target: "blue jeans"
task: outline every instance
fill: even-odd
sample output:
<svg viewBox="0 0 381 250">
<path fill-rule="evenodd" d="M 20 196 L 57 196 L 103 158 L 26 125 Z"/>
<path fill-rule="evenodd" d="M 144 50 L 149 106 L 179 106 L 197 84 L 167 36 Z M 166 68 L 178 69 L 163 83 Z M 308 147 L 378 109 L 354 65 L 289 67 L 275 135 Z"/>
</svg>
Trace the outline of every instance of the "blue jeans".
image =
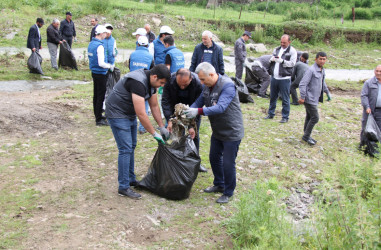
<svg viewBox="0 0 381 250">
<path fill-rule="evenodd" d="M 212 135 L 211 142 L 209 158 L 213 173 L 214 177 L 214 186 L 224 187 L 224 195 L 229 196 L 229 197 L 233 195 L 236 184 L 236 177 L 235 160 L 237 156 L 238 151 L 241 140 L 237 141 L 221 141 L 217 139 Z"/>
<path fill-rule="evenodd" d="M 118 160 L 118 174 L 119 190 L 127 190 L 130 186 L 130 182 L 136 181 L 136 177 L 134 173 L 134 151 L 136 147 L 137 141 L 137 123 L 136 119 L 132 120 L 128 119 L 110 119 L 109 117 L 108 121 L 113 133 L 119 151 Z"/>
<path fill-rule="evenodd" d="M 149 104 L 147 99 L 145 102 L 145 111 L 148 116 L 148 112 Z M 146 131 L 144 127 L 141 123 L 140 121 L 139 124 L 140 122 L 139 127 L 139 131 L 141 131 L 145 132 Z"/>
<path fill-rule="evenodd" d="M 290 90 L 291 80 L 289 79 L 278 80 L 272 77 L 271 76 L 270 93 L 270 104 L 269 108 L 268 113 L 271 116 L 275 116 L 275 113 L 276 105 L 278 97 L 279 92 L 282 98 L 282 118 L 288 119 L 289 118 L 290 108 Z"/>
</svg>

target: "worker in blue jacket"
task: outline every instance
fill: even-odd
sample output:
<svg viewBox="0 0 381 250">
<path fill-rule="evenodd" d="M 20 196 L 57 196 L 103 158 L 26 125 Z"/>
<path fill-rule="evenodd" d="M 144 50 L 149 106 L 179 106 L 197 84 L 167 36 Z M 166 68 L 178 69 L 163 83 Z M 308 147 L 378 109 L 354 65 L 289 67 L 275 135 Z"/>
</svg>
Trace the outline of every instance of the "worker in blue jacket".
<svg viewBox="0 0 381 250">
<path fill-rule="evenodd" d="M 166 63 L 165 62 L 165 54 L 164 50 L 166 49 L 163 41 L 166 36 L 175 34 L 174 33 L 174 31 L 168 26 L 162 26 L 160 29 L 160 33 L 158 37 L 153 41 L 154 47 L 154 55 L 155 65 L 162 64 Z"/>
<path fill-rule="evenodd" d="M 166 54 L 165 59 L 165 63 L 168 68 L 169 68 L 171 73 L 173 73 L 177 72 L 179 68 L 184 68 L 185 64 L 185 60 L 183 52 L 176 48 L 174 40 L 175 39 L 171 36 L 166 36 L 164 39 L 164 44 L 166 48 L 164 51 Z"/>
<path fill-rule="evenodd" d="M 118 53 L 118 52 L 115 39 L 114 38 L 112 35 L 113 27 L 111 24 L 104 24 L 105 28 L 107 29 L 106 38 L 103 40 L 102 41 L 105 48 L 105 55 L 108 63 L 113 64 L 115 64 L 115 59 Z"/>
</svg>

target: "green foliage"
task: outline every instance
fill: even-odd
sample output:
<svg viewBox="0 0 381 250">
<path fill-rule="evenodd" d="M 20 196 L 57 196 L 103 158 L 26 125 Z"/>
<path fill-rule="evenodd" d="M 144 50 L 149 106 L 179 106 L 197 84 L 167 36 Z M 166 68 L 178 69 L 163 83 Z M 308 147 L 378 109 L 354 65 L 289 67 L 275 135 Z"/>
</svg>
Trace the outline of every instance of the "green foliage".
<svg viewBox="0 0 381 250">
<path fill-rule="evenodd" d="M 311 13 L 311 11 L 305 8 L 297 8 L 293 10 L 292 10 L 289 15 L 288 20 L 292 20 L 305 19 L 311 19 L 315 16 Z"/>
<path fill-rule="evenodd" d="M 276 179 L 271 179 L 267 182 L 257 182 L 252 189 L 240 196 L 239 200 L 235 205 L 236 211 L 227 222 L 228 231 L 233 237 L 236 248 L 245 248 L 250 249 L 254 248 L 261 249 L 292 249 L 301 248 L 297 238 L 292 235 L 292 226 L 285 217 L 286 213 L 283 206 L 279 205 L 284 195 L 285 195 Z"/>
<path fill-rule="evenodd" d="M 90 1 L 90 6 L 92 11 L 93 11 L 97 14 L 99 14 L 106 13 L 110 5 L 110 0 L 94 0 Z"/>
<path fill-rule="evenodd" d="M 266 25 L 265 29 L 265 35 L 270 37 L 274 37 L 280 39 L 284 32 L 283 26 L 270 24 L 271 25 Z"/>
<path fill-rule="evenodd" d="M 329 0 L 321 0 L 320 2 L 321 6 L 322 6 L 326 9 L 333 9 L 335 6 L 335 4 Z"/>
<path fill-rule="evenodd" d="M 355 6 L 356 8 L 360 7 L 367 8 L 371 8 L 372 6 L 372 0 L 356 0 L 355 2 Z"/>
<path fill-rule="evenodd" d="M 260 26 L 262 25 L 257 25 L 256 24 L 255 29 L 252 36 L 253 40 L 257 43 L 264 43 L 265 41 L 264 29 Z"/>
<path fill-rule="evenodd" d="M 355 19 L 367 20 L 371 20 L 372 18 L 372 12 L 367 9 L 361 8 L 356 8 L 355 11 Z M 348 12 L 346 16 L 345 15 L 345 19 L 350 20 L 352 19 L 352 12 Z"/>
<path fill-rule="evenodd" d="M 380 19 L 381 17 L 381 7 L 376 7 L 371 9 L 373 17 L 376 19 Z"/>
<path fill-rule="evenodd" d="M 53 0 L 41 0 L 38 2 L 38 6 L 45 9 L 48 9 L 52 7 L 54 3 Z"/>
</svg>

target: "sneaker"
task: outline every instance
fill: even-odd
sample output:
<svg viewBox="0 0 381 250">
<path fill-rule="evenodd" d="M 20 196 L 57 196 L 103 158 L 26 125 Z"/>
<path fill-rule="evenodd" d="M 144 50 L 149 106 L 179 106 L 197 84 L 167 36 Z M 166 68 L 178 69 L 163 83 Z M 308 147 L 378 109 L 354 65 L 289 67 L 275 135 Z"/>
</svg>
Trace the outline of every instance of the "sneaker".
<svg viewBox="0 0 381 250">
<path fill-rule="evenodd" d="M 121 196 L 126 196 L 133 199 L 140 199 L 141 197 L 141 195 L 135 192 L 130 188 L 129 188 L 125 190 L 118 190 L 118 194 Z"/>
<path fill-rule="evenodd" d="M 101 120 L 97 122 L 96 121 L 96 126 L 109 126 L 109 125 L 107 121 L 108 120 L 103 119 Z"/>
<path fill-rule="evenodd" d="M 280 121 L 280 123 L 287 123 L 288 121 L 288 119 L 286 118 L 282 118 Z"/>
<path fill-rule="evenodd" d="M 222 193 L 224 192 L 224 188 L 222 187 L 216 186 L 212 186 L 210 187 L 209 187 L 205 189 L 204 188 L 204 192 L 209 193 L 218 193 L 216 192 Z"/>
<path fill-rule="evenodd" d="M 268 115 L 267 116 L 262 119 L 273 119 L 274 116 Z"/>
<path fill-rule="evenodd" d="M 229 199 L 230 197 L 226 195 L 223 195 L 217 199 L 216 202 L 221 204 L 224 203 L 228 203 L 229 201 Z"/>
</svg>

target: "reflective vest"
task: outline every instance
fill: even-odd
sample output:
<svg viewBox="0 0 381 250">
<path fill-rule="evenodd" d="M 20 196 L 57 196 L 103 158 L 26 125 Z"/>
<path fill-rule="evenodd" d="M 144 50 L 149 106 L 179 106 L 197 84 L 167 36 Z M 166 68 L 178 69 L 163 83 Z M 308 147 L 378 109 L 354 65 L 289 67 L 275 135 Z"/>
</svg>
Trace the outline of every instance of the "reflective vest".
<svg viewBox="0 0 381 250">
<path fill-rule="evenodd" d="M 167 48 L 166 49 L 164 52 L 169 55 L 170 55 L 171 59 L 170 72 L 173 73 L 177 72 L 178 69 L 183 68 L 185 67 L 185 63 L 184 54 L 178 49 L 175 46 L 171 46 Z"/>
<path fill-rule="evenodd" d="M 159 37 L 158 37 L 153 41 L 154 45 L 154 53 L 155 65 L 162 64 L 166 63 L 165 62 L 165 54 L 164 50 L 166 49 L 164 45 L 161 41 Z"/>
<path fill-rule="evenodd" d="M 137 47 L 136 51 L 133 52 L 130 57 L 130 72 L 134 71 L 138 69 L 144 68 L 145 69 L 150 69 L 153 58 L 153 56 L 149 53 L 148 48 L 142 46 L 138 46 L 140 47 Z"/>
<path fill-rule="evenodd" d="M 97 50 L 99 46 L 103 46 L 103 45 L 102 41 L 96 38 L 93 38 L 91 42 L 89 44 L 88 49 L 89 67 L 92 72 L 92 73 L 106 75 L 108 70 L 107 68 L 103 68 L 99 66 L 98 61 L 98 57 Z"/>
<path fill-rule="evenodd" d="M 115 55 L 114 57 L 115 50 L 114 46 L 115 42 L 115 40 L 112 36 L 112 35 L 108 38 L 106 38 L 103 40 L 102 41 L 104 45 L 105 51 L 105 61 L 113 65 L 115 62 Z"/>
</svg>

